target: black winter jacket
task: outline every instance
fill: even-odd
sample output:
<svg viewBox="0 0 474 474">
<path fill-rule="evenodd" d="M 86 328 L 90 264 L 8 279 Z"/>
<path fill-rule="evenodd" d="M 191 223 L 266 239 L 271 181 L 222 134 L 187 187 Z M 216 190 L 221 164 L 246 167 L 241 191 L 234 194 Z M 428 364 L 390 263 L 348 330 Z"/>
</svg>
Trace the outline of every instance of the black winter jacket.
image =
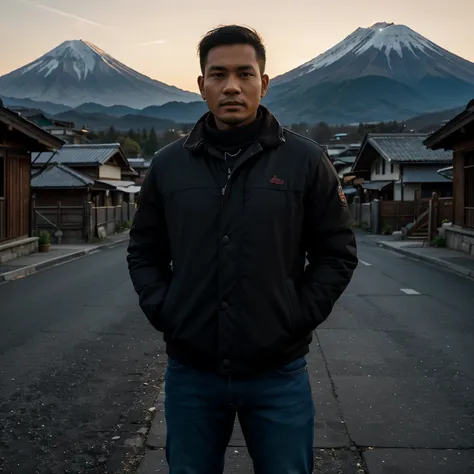
<svg viewBox="0 0 474 474">
<path fill-rule="evenodd" d="M 204 115 L 188 136 L 163 148 L 155 155 L 142 187 L 139 204 L 131 230 L 127 257 L 131 278 L 144 314 L 158 331 L 163 332 L 169 356 L 198 369 L 245 376 L 260 373 L 288 362 L 307 353 L 313 330 L 329 316 L 335 303 L 347 286 L 357 265 L 356 244 L 345 199 L 335 169 L 319 144 L 283 128 L 269 112 L 265 111 L 265 130 L 258 141 L 240 156 L 228 180 L 221 153 L 207 144 L 203 134 Z M 305 256 L 309 262 L 305 269 Z"/>
</svg>

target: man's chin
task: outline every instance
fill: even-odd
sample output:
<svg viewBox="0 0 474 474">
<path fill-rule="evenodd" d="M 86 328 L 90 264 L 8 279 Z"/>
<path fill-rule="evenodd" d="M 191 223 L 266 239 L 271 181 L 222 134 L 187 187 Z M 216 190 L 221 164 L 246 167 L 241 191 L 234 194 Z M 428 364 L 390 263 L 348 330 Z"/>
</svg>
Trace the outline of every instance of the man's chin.
<svg viewBox="0 0 474 474">
<path fill-rule="evenodd" d="M 246 122 L 249 118 L 248 114 L 236 113 L 228 113 L 226 114 L 220 114 L 217 118 L 223 123 L 229 125 L 238 125 L 238 124 Z"/>
</svg>

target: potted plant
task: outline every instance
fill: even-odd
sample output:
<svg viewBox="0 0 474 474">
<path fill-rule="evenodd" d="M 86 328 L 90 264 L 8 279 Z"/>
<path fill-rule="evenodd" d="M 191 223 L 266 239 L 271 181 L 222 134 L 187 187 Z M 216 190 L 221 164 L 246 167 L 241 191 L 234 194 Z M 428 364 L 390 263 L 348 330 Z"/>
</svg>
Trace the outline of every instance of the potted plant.
<svg viewBox="0 0 474 474">
<path fill-rule="evenodd" d="M 51 238 L 50 233 L 44 230 L 41 230 L 39 236 L 39 252 L 49 252 L 51 243 Z"/>
</svg>

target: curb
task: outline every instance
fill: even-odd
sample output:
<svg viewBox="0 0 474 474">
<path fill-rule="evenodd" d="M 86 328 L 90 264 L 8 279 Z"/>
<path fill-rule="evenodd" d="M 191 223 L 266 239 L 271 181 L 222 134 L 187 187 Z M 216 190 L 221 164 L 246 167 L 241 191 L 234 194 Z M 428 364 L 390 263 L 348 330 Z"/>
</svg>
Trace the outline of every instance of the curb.
<svg viewBox="0 0 474 474">
<path fill-rule="evenodd" d="M 37 272 L 59 264 L 85 256 L 92 252 L 106 248 L 113 248 L 129 241 L 128 233 L 125 238 L 116 241 L 98 245 L 87 249 L 77 251 L 41 262 L 16 269 L 6 273 L 0 274 L 0 283 L 11 281 L 19 278 L 28 276 Z"/>
<path fill-rule="evenodd" d="M 387 249 L 419 261 L 443 268 L 463 276 L 468 277 L 474 279 L 474 270 L 471 270 L 435 257 L 428 257 L 424 255 L 420 255 L 405 249 L 394 247 L 378 240 L 377 242 L 373 242 L 374 245 Z"/>
</svg>

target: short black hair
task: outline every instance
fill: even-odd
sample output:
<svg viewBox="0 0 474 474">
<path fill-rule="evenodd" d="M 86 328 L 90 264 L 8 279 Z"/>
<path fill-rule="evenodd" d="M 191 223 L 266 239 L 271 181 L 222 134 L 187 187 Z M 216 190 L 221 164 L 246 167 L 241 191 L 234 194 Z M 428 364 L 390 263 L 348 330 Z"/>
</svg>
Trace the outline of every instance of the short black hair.
<svg viewBox="0 0 474 474">
<path fill-rule="evenodd" d="M 208 55 L 212 49 L 220 46 L 229 45 L 246 44 L 252 46 L 255 50 L 262 75 L 265 71 L 266 59 L 266 50 L 261 37 L 256 30 L 251 28 L 237 25 L 226 25 L 220 26 L 208 32 L 201 40 L 198 46 L 198 50 L 201 70 L 204 73 Z"/>
</svg>

